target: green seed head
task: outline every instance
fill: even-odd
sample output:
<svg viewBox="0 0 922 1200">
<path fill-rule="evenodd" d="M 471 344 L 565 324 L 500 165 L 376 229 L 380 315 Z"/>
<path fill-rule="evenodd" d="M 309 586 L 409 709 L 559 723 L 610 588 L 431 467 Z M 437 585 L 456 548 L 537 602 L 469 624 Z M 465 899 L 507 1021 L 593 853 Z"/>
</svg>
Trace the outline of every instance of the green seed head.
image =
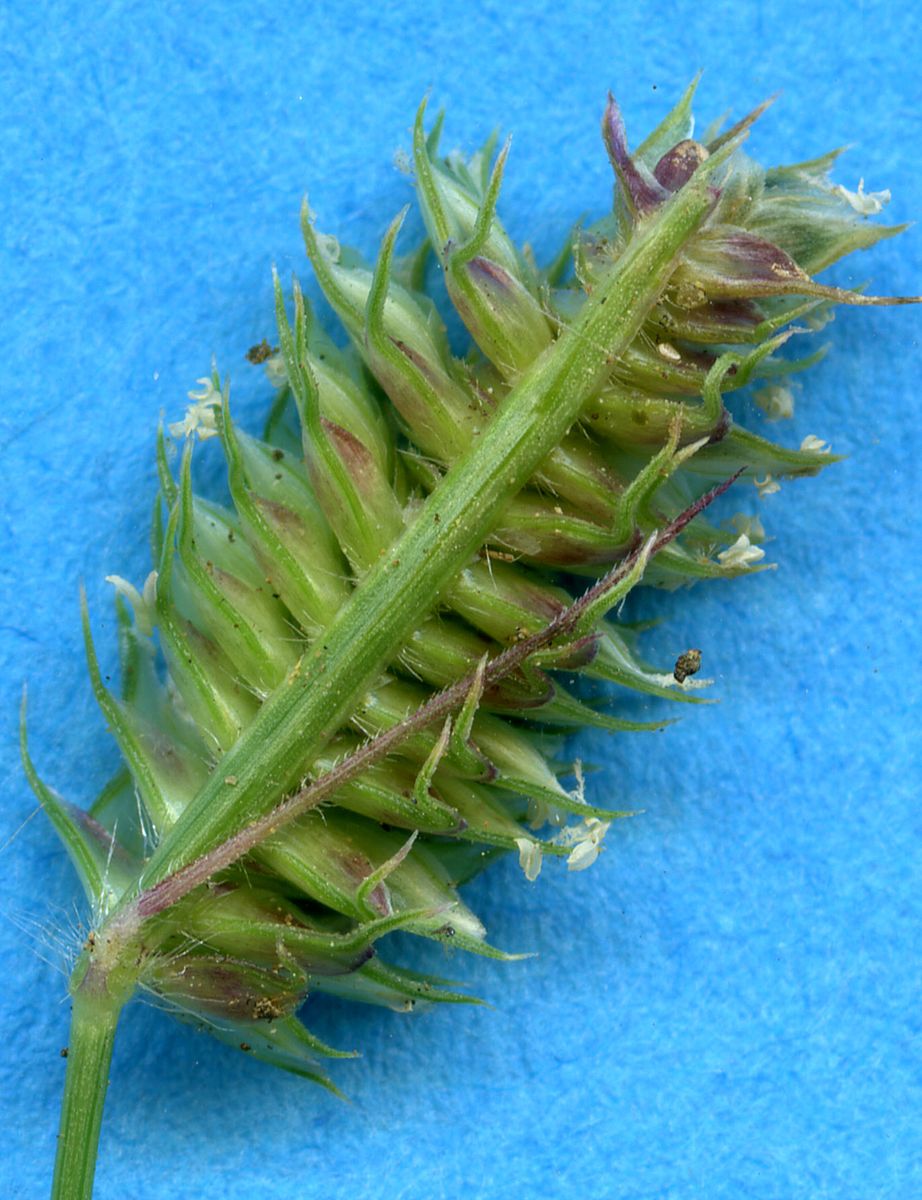
<svg viewBox="0 0 922 1200">
<path fill-rule="evenodd" d="M 697 650 L 658 670 L 638 656 L 635 634 L 606 614 L 640 579 L 666 587 L 764 570 L 759 521 L 720 526 L 702 516 L 705 488 L 744 472 L 765 492 L 786 476 L 812 475 L 834 460 L 817 437 L 791 449 L 749 432 L 732 416 L 732 394 L 751 383 L 770 417 L 790 415 L 789 377 L 817 357 L 789 357 L 785 343 L 826 321 L 831 304 L 881 302 L 817 282 L 817 271 L 899 230 L 869 223 L 888 196 L 848 192 L 828 180 L 835 156 L 764 171 L 740 149 L 755 114 L 727 131 L 694 136 L 692 89 L 632 154 L 615 101 L 605 111 L 602 137 L 615 174 L 615 205 L 597 223 L 568 233 L 565 253 L 545 269 L 512 243 L 497 214 L 508 143 L 493 162 L 493 141 L 470 159 L 438 153 L 441 117 L 427 134 L 421 107 L 414 131 L 415 184 L 430 246 L 471 343 L 463 358 L 453 354 L 425 282 L 425 246 L 403 265 L 393 257 L 402 216 L 391 225 L 374 268 L 318 230 L 306 205 L 302 223 L 308 258 L 351 343 L 343 352 L 315 327 L 297 282 L 290 304 L 276 278 L 277 345 L 254 348 L 279 392 L 262 439 L 237 428 L 226 387 L 214 373 L 159 444 L 160 486 L 152 573 L 140 589 L 113 575 L 121 636 L 122 692 L 116 696 L 103 683 L 85 620 L 91 682 L 126 764 L 87 815 L 62 804 L 39 779 L 23 746 L 29 778 L 71 852 L 104 936 L 85 948 L 74 993 L 131 967 L 131 980 L 225 1040 L 285 1068 L 322 1079 L 314 1059 L 334 1052 L 308 1033 L 295 1014 L 315 989 L 398 1008 L 464 997 L 387 960 L 378 943 L 396 929 L 497 958 L 483 925 L 457 889 L 501 852 L 513 852 L 531 881 L 549 856 L 578 871 L 592 865 L 616 817 L 564 783 L 551 748 L 576 728 L 640 729 L 586 701 L 585 687 L 608 683 L 688 702 L 704 684 Z M 211 439 L 225 456 L 231 502 L 226 507 L 194 495 L 192 465 L 194 441 Z"/>
</svg>

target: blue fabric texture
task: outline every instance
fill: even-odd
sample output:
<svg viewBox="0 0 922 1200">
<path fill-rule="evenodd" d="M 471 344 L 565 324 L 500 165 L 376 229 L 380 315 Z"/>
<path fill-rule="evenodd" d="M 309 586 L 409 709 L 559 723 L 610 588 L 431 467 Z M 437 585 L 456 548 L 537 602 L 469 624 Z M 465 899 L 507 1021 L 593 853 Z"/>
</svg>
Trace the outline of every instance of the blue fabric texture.
<svg viewBox="0 0 922 1200">
<path fill-rule="evenodd" d="M 467 889 L 495 944 L 538 956 L 506 965 L 404 945 L 417 964 L 465 981 L 493 1006 L 402 1014 L 309 1001 L 306 1018 L 319 1035 L 364 1057 L 333 1067 L 351 1105 L 227 1049 L 140 1003 L 125 1013 L 115 1051 L 98 1176 L 99 1200 L 243 1198 L 617 1197 L 621 1200 L 881 1200 L 922 1194 L 918 982 L 919 581 L 919 311 L 842 311 L 826 334 L 832 353 L 804 378 L 793 422 L 774 430 L 790 445 L 820 434 L 846 461 L 761 501 L 750 484 L 738 486 L 732 505 L 763 517 L 779 570 L 729 584 L 631 597 L 628 616 L 665 618 L 647 637 L 649 655 L 667 664 L 686 646 L 701 646 L 719 705 L 696 708 L 659 735 L 580 738 L 575 751 L 597 766 L 588 789 L 601 802 L 644 811 L 611 831 L 605 855 L 583 875 L 548 866 L 534 886 L 507 860 Z M 240 421 L 257 429 L 268 391 L 243 352 L 272 330 L 270 265 L 309 278 L 297 223 L 305 189 L 322 226 L 370 253 L 410 188 L 393 163 L 425 90 L 447 108 L 446 143 L 472 150 L 498 123 L 515 134 L 501 210 L 514 234 L 549 255 L 574 219 L 607 207 L 612 180 L 597 131 L 607 87 L 619 95 L 635 145 L 701 66 L 700 117 L 743 112 L 779 88 L 784 95 L 752 135 L 752 151 L 765 161 L 805 159 L 847 142 L 840 182 L 893 191 L 891 221 L 922 216 L 920 12 L 888 1 L 765 4 L 492 2 L 305 4 L 58 2 L 4 8 L 0 279 L 3 287 L 0 686 L 2 1023 L 0 1195 L 33 1198 L 48 1191 L 69 1019 L 62 967 L 85 926 L 74 876 L 22 777 L 15 738 L 21 687 L 28 679 L 32 751 L 46 778 L 68 798 L 87 804 L 117 760 L 85 681 L 76 590 L 83 579 L 106 669 L 115 664 L 110 572 L 141 582 L 148 571 L 155 424 L 181 418 L 186 393 L 216 360 L 231 373 Z M 833 282 L 894 294 L 922 292 L 922 235 L 917 228 L 832 271 Z M 659 703 L 635 703 L 637 715 L 677 715 Z M 202 453 L 203 478 L 219 477 L 215 457 Z"/>
</svg>

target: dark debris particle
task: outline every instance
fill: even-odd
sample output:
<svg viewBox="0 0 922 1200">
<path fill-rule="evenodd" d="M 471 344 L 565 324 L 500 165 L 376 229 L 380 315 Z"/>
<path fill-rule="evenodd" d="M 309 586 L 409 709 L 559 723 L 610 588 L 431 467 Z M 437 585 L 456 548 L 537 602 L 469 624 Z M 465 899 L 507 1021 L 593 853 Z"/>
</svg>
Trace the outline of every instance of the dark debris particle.
<svg viewBox="0 0 922 1200">
<path fill-rule="evenodd" d="M 685 679 L 696 674 L 700 668 L 702 659 L 702 653 L 700 649 L 689 649 L 679 656 L 676 661 L 673 674 L 675 679 L 678 683 L 683 683 Z"/>
<path fill-rule="evenodd" d="M 272 347 L 266 339 L 264 339 L 257 344 L 250 347 L 245 356 L 248 361 L 255 365 L 261 364 L 268 360 L 273 354 L 277 352 L 277 347 Z"/>
</svg>

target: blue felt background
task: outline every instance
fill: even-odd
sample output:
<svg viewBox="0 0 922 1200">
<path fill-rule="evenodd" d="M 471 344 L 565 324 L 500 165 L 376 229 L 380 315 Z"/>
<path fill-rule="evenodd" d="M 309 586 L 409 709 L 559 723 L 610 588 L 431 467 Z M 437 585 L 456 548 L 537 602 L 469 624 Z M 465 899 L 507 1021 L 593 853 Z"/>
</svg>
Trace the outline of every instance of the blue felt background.
<svg viewBox="0 0 922 1200">
<path fill-rule="evenodd" d="M 657 736 L 583 740 L 582 752 L 606 767 L 592 778 L 593 795 L 647 810 L 612 833 L 607 854 L 585 875 L 550 869 L 530 888 L 511 861 L 468 889 L 498 944 L 540 956 L 509 966 L 458 957 L 441 968 L 469 981 L 496 1009 L 442 1010 L 411 1017 L 316 1004 L 318 1033 L 366 1055 L 336 1070 L 351 1107 L 217 1045 L 141 1005 L 126 1014 L 115 1054 L 98 1179 L 99 1198 L 174 1197 L 570 1197 L 869 1200 L 920 1195 L 917 899 L 918 676 L 919 312 L 844 312 L 830 329 L 833 355 L 807 379 L 787 443 L 816 432 L 850 457 L 819 479 L 789 485 L 761 506 L 781 570 L 731 585 L 638 600 L 631 613 L 669 616 L 650 641 L 667 663 L 686 645 L 702 646 L 721 701 Z M 409 188 L 391 163 L 426 88 L 449 109 L 448 140 L 471 149 L 497 121 L 516 133 L 503 206 L 512 229 L 547 250 L 572 218 L 607 205 L 611 180 L 596 129 L 607 86 L 618 90 L 636 142 L 701 65 L 701 115 L 744 110 L 780 87 L 785 93 L 751 142 L 763 158 L 804 157 L 849 142 L 840 180 L 893 189 L 892 220 L 922 215 L 921 17 L 901 3 L 537 3 L 96 3 L 3 4 L 0 229 L 3 283 L 0 565 L 2 1035 L 0 1195 L 42 1196 L 52 1162 L 68 1011 L 60 965 L 82 919 L 67 861 L 40 815 L 5 844 L 34 810 L 13 746 L 20 687 L 29 679 L 33 749 L 46 776 L 69 797 L 87 802 L 116 759 L 86 685 L 78 634 L 76 583 L 85 579 L 100 644 L 112 662 L 114 635 L 105 573 L 145 577 L 154 426 L 161 411 L 174 421 L 213 352 L 234 377 L 239 412 L 255 424 L 266 393 L 241 355 L 271 333 L 270 263 L 306 274 L 296 216 L 306 187 L 322 224 L 370 251 Z M 922 291 L 922 235 L 917 228 L 834 274 L 890 292 Z M 735 504 L 756 507 L 748 486 Z"/>
</svg>

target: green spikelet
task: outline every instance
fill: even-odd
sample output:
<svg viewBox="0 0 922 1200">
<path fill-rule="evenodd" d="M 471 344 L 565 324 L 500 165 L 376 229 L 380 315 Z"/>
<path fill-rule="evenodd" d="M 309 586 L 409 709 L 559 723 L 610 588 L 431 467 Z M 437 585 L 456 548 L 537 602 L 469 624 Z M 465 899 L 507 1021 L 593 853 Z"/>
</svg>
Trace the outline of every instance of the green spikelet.
<svg viewBox="0 0 922 1200">
<path fill-rule="evenodd" d="M 289 301 L 275 278 L 279 349 L 259 352 L 279 392 L 261 440 L 237 427 L 226 385 L 215 372 L 157 448 L 160 478 L 153 571 L 141 591 L 116 576 L 123 689 L 115 696 L 100 678 L 87 613 L 83 615 L 91 683 L 126 764 L 87 814 L 64 803 L 38 778 L 22 738 L 28 778 L 75 861 L 96 926 L 73 973 L 74 1027 L 55 1195 L 89 1196 L 107 1054 L 119 1007 L 137 987 L 246 1052 L 332 1087 L 316 1060 L 340 1054 L 309 1033 L 296 1014 L 314 989 L 396 1008 L 470 998 L 388 960 L 379 943 L 395 929 L 504 959 L 457 888 L 501 852 L 516 853 L 529 880 L 549 855 L 579 871 L 595 861 L 611 823 L 627 813 L 599 808 L 562 784 L 548 747 L 581 725 L 620 731 L 647 730 L 585 701 L 571 682 L 576 676 L 682 701 L 696 700 L 698 656 L 658 670 L 638 656 L 635 634 L 608 614 L 639 580 L 667 587 L 765 570 L 761 525 L 717 526 L 702 510 L 741 471 L 769 489 L 779 477 L 815 474 L 834 459 L 816 438 L 792 449 L 752 434 L 734 420 L 732 393 L 756 382 L 761 403 L 783 416 L 787 376 L 816 360 L 814 351 L 790 357 L 786 343 L 824 324 L 831 305 L 891 303 L 823 285 L 813 275 L 844 255 L 899 231 L 866 222 L 875 205 L 828 182 L 834 156 L 766 172 L 740 149 L 757 112 L 724 133 L 693 141 L 692 88 L 632 156 L 614 99 L 603 116 L 603 138 L 617 181 L 612 211 L 568 236 L 563 254 L 545 270 L 512 243 L 497 214 L 508 149 L 439 157 L 440 118 L 428 134 L 422 105 L 414 129 L 415 185 L 429 241 L 406 260 L 394 258 L 402 215 L 391 225 L 374 266 L 319 232 L 305 203 L 301 225 L 315 277 L 350 338 L 342 351 L 315 327 L 297 281 Z M 214 439 L 226 459 L 231 505 L 225 508 L 193 493 L 195 440 Z M 450 352 L 441 317 L 423 289 L 425 255 L 432 252 L 471 344 L 463 359 Z M 98 1113 L 82 1111 L 95 1061 Z"/>
</svg>

